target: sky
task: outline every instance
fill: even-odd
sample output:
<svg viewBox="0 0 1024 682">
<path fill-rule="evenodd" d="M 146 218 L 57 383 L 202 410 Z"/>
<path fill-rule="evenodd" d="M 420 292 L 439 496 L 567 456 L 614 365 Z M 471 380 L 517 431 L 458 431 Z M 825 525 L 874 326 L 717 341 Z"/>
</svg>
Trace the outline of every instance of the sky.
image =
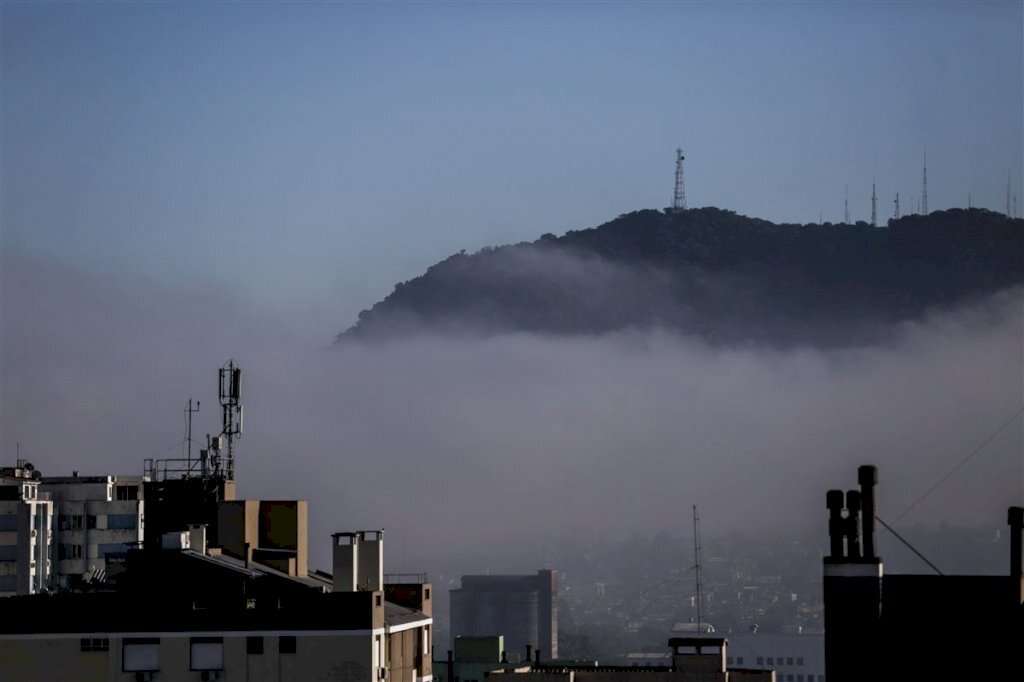
<svg viewBox="0 0 1024 682">
<path fill-rule="evenodd" d="M 246 422 L 237 468 L 243 496 L 310 499 L 313 558 L 324 559 L 329 532 L 386 526 L 394 549 L 392 570 L 423 570 L 417 559 L 473 549 L 541 564 L 545 547 L 574 538 L 680 529 L 697 502 L 709 533 L 764 527 L 807 529 L 824 537 L 824 490 L 852 485 L 860 463 L 880 466 L 880 513 L 891 521 L 981 443 L 986 446 L 898 526 L 911 537 L 914 523 L 1002 524 L 1007 506 L 1024 500 L 1024 419 L 996 432 L 1024 403 L 1024 317 L 1021 287 L 908 321 L 884 344 L 842 349 L 715 348 L 690 337 L 657 333 L 569 339 L 518 334 L 479 340 L 426 338 L 327 351 L 332 338 L 394 287 L 452 253 L 595 226 L 626 212 L 670 204 L 676 147 L 685 149 L 688 204 L 716 206 L 779 222 L 841 220 L 846 185 L 854 220 L 868 219 L 872 173 L 877 178 L 880 217 L 888 217 L 892 198 L 919 195 L 923 151 L 927 149 L 931 210 L 967 205 L 1003 211 L 1008 171 L 1024 208 L 1024 3 L 0 3 L 0 461 L 21 453 L 45 473 L 139 473 L 141 459 L 182 455 L 183 411 L 190 397 L 202 401 L 195 433 L 217 431 L 215 370 L 232 357 L 243 367 Z"/>
<path fill-rule="evenodd" d="M 853 220 L 869 219 L 872 175 L 877 178 L 880 217 L 890 216 L 896 191 L 905 210 L 920 198 L 923 150 L 929 155 L 929 206 L 932 210 L 967 204 L 1003 211 L 1008 172 L 1024 209 L 1024 56 L 1023 3 L 269 3 L 4 3 L 0 7 L 0 158 L 2 245 L 90 269 L 125 268 L 166 282 L 197 281 L 296 316 L 306 338 L 327 340 L 392 289 L 452 253 L 594 226 L 625 212 L 670 204 L 676 146 L 685 149 L 688 204 L 717 206 L 779 222 L 841 221 L 847 186 Z"/>
</svg>

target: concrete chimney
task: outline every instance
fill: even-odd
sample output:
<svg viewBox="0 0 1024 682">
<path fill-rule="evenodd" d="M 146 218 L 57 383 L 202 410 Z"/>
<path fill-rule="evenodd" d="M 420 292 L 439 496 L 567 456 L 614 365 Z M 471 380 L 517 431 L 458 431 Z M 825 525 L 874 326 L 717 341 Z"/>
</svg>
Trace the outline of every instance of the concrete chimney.
<svg viewBox="0 0 1024 682">
<path fill-rule="evenodd" d="M 359 542 L 357 556 L 357 565 L 358 569 L 357 584 L 358 589 L 369 591 L 378 591 L 383 590 L 383 530 L 359 531 Z"/>
<path fill-rule="evenodd" d="M 852 490 L 846 492 L 846 504 L 848 515 L 846 522 L 847 540 L 847 557 L 854 562 L 861 558 L 860 529 L 861 497 L 859 491 Z"/>
<path fill-rule="evenodd" d="M 357 587 L 359 552 L 359 533 L 334 533 L 332 537 L 333 565 L 333 591 L 338 592 L 355 592 Z"/>
<path fill-rule="evenodd" d="M 844 504 L 844 496 L 842 490 L 829 490 L 826 495 L 826 505 L 829 511 L 829 519 L 828 528 L 830 540 L 830 559 L 837 560 L 844 558 L 844 539 L 845 535 L 844 522 L 842 515 Z"/>
<path fill-rule="evenodd" d="M 861 528 L 863 544 L 863 558 L 872 560 L 877 558 L 875 550 L 875 487 L 877 483 L 877 468 L 872 465 L 863 465 L 858 468 L 858 481 L 860 485 L 862 510 Z"/>
</svg>

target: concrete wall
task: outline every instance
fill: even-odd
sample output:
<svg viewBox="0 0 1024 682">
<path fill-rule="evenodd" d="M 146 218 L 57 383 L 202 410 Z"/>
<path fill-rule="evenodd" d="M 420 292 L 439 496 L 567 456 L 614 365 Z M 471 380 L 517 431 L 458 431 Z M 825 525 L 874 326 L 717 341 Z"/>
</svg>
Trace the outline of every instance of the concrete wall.
<svg viewBox="0 0 1024 682">
<path fill-rule="evenodd" d="M 223 637 L 223 669 L 219 674 L 220 679 L 253 682 L 313 682 L 331 680 L 345 682 L 377 682 L 372 662 L 372 635 L 332 636 L 300 635 L 295 638 L 295 654 L 279 652 L 280 634 L 263 633 L 263 654 L 247 654 L 247 636 Z M 106 637 L 107 651 L 82 651 L 82 637 L 77 635 L 48 638 L 18 639 L 0 637 L 0 660 L 2 664 L 3 679 L 22 682 L 135 682 L 136 672 L 122 672 L 122 638 L 113 636 Z M 159 669 L 153 681 L 199 682 L 203 672 L 191 669 L 190 637 L 170 635 L 159 640 Z M 104 640 L 98 635 L 85 635 L 98 643 Z"/>
</svg>

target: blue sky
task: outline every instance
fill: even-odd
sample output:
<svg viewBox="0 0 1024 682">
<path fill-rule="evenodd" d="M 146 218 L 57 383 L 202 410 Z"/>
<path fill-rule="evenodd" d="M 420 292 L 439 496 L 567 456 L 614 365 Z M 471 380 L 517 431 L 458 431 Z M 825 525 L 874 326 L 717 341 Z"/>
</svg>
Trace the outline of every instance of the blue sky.
<svg viewBox="0 0 1024 682">
<path fill-rule="evenodd" d="M 928 148 L 930 209 L 973 204 L 1003 211 L 1008 170 L 1024 213 L 1024 3 L 315 3 L 3 3 L 0 16 L 0 220 L 2 247 L 49 258 L 95 272 L 131 270 L 161 282 L 223 287 L 278 310 L 302 313 L 311 338 L 327 340 L 393 287 L 453 252 L 593 226 L 628 211 L 669 205 L 676 147 L 684 147 L 689 204 L 718 206 L 777 221 L 842 220 L 844 186 L 848 185 L 853 219 L 868 219 L 871 173 L 878 177 L 880 215 L 888 217 L 897 190 L 905 209 L 920 196 L 922 150 Z"/>
</svg>

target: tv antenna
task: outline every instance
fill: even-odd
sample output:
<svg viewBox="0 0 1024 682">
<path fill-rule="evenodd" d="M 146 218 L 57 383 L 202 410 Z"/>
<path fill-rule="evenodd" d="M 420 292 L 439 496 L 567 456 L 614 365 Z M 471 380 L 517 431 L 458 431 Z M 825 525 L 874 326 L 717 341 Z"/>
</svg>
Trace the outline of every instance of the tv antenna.
<svg viewBox="0 0 1024 682">
<path fill-rule="evenodd" d="M 681 148 L 677 148 L 677 155 L 675 175 L 675 181 L 672 208 L 672 214 L 678 213 L 687 209 L 684 180 L 683 167 L 684 156 Z"/>
<path fill-rule="evenodd" d="M 702 622 L 702 576 L 701 553 L 700 520 L 696 504 L 693 506 L 694 549 L 695 565 L 696 601 L 697 621 L 696 625 L 697 637 L 699 638 L 701 634 Z"/>
<path fill-rule="evenodd" d="M 192 435 L 192 416 L 199 412 L 200 405 L 200 401 L 195 401 L 195 406 L 193 410 L 193 401 L 190 397 L 188 405 L 185 411 L 187 420 L 187 432 L 186 436 L 187 444 L 187 459 L 186 472 L 191 472 Z"/>
</svg>

